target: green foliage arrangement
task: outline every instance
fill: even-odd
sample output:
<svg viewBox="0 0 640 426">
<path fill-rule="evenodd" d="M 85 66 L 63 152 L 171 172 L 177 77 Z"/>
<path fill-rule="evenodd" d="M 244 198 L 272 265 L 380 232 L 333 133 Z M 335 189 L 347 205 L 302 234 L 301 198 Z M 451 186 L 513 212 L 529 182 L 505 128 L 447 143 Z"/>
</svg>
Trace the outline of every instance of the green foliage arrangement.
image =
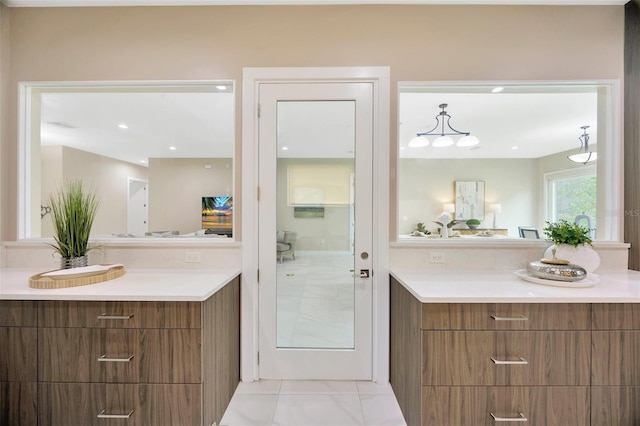
<svg viewBox="0 0 640 426">
<path fill-rule="evenodd" d="M 561 219 L 554 223 L 547 221 L 546 226 L 543 230 L 545 235 L 552 240 L 554 244 L 567 244 L 576 247 L 580 245 L 588 244 L 591 245 L 592 241 L 589 235 L 590 230 L 587 228 L 574 223 L 572 223 L 565 219 Z"/>
<path fill-rule="evenodd" d="M 416 227 L 416 231 L 420 232 L 427 235 L 430 234 L 430 231 L 426 229 L 426 228 L 424 224 L 425 223 L 419 222 Z"/>
<path fill-rule="evenodd" d="M 54 229 L 55 244 L 49 244 L 64 258 L 69 259 L 85 255 L 90 250 L 88 246 L 89 234 L 99 205 L 94 190 L 85 191 L 81 180 L 74 180 L 66 183 L 57 193 L 50 195 L 49 199 Z"/>
<path fill-rule="evenodd" d="M 473 218 L 467 219 L 465 223 L 468 225 L 480 225 L 481 223 L 481 221 L 477 219 Z"/>
</svg>

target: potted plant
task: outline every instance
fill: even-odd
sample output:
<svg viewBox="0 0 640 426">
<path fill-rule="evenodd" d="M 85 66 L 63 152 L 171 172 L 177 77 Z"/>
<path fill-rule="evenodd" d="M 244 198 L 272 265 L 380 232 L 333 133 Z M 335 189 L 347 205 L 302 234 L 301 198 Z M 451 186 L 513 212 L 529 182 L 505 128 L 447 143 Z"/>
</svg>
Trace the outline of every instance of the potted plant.
<svg viewBox="0 0 640 426">
<path fill-rule="evenodd" d="M 600 265 L 600 259 L 598 253 L 591 247 L 592 241 L 589 235 L 590 231 L 589 229 L 578 224 L 570 222 L 564 219 L 561 219 L 556 222 L 551 222 L 547 221 L 543 230 L 546 237 L 551 240 L 554 244 L 545 251 L 545 257 L 550 258 L 555 257 L 568 260 L 572 263 L 583 267 L 589 272 L 593 272 Z"/>
<path fill-rule="evenodd" d="M 50 244 L 61 257 L 61 268 L 63 269 L 83 266 L 87 266 L 87 253 L 90 249 L 88 243 L 90 232 L 98 207 L 98 203 L 95 192 L 91 190 L 85 191 L 81 180 L 74 180 L 66 183 L 57 193 L 50 195 L 49 200 L 51 208 L 51 215 L 54 227 L 54 236 L 55 244 Z"/>
<path fill-rule="evenodd" d="M 481 223 L 481 221 L 472 217 L 465 222 L 468 227 L 468 228 L 473 230 L 477 228 L 478 228 Z"/>
</svg>

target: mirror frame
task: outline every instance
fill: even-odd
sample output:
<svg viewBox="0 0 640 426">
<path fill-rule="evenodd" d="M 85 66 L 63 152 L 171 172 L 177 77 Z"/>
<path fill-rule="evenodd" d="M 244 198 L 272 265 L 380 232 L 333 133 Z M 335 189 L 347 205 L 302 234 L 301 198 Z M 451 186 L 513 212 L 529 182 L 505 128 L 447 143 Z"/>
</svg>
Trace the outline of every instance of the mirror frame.
<svg viewBox="0 0 640 426">
<path fill-rule="evenodd" d="M 51 89 L 79 89 L 96 87 L 101 88 L 119 88 L 136 87 L 149 88 L 162 86 L 187 87 L 211 86 L 222 83 L 229 84 L 233 87 L 233 127 L 234 131 L 232 153 L 232 196 L 236 199 L 236 174 L 237 106 L 237 85 L 235 79 L 214 79 L 210 80 L 137 80 L 115 81 L 110 80 L 100 81 L 38 81 L 18 82 L 18 183 L 18 227 L 17 241 L 52 240 L 52 237 L 32 237 L 30 224 L 32 204 L 31 199 L 31 164 L 32 156 L 30 147 L 31 135 L 31 97 L 34 90 Z M 207 238 L 193 237 L 171 238 L 130 237 L 124 238 L 100 236 L 90 238 L 91 241 L 121 243 L 125 240 L 129 243 L 158 243 L 165 244 L 185 242 L 194 243 L 194 242 L 210 244 L 215 243 L 230 243 L 237 242 L 237 218 L 240 212 L 233 215 L 232 238 Z"/>
<path fill-rule="evenodd" d="M 401 182 L 400 175 L 400 147 L 401 129 L 399 112 L 400 108 L 400 94 L 403 88 L 414 86 L 431 87 L 440 91 L 444 90 L 448 87 L 460 87 L 533 86 L 546 87 L 555 86 L 586 85 L 607 87 L 609 93 L 606 109 L 606 143 L 604 143 L 604 173 L 605 200 L 597 200 L 597 204 L 605 206 L 604 239 L 593 240 L 594 242 L 615 243 L 623 243 L 623 221 L 624 217 L 623 202 L 623 163 L 622 150 L 623 146 L 622 133 L 622 96 L 620 79 L 605 79 L 601 80 L 571 80 L 497 81 L 397 81 L 397 116 L 396 139 L 397 143 L 395 155 L 397 159 L 396 163 L 397 171 L 395 223 L 395 243 L 423 244 L 428 243 L 442 244 L 443 240 L 433 239 L 411 240 L 400 237 L 399 226 L 401 216 L 399 195 Z M 451 244 L 465 244 L 471 242 L 475 244 L 496 245 L 504 245 L 523 242 L 516 239 L 479 239 L 473 240 L 467 239 L 463 240 L 457 239 L 447 240 Z M 540 242 L 526 240 L 530 244 L 536 244 Z M 542 241 L 546 242 L 541 234 Z"/>
</svg>

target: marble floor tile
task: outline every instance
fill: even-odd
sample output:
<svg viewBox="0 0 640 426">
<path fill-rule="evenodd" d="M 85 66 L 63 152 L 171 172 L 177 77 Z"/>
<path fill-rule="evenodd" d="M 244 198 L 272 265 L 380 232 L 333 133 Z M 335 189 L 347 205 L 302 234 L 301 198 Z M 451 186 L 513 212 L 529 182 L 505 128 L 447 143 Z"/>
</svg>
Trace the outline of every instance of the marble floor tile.
<svg viewBox="0 0 640 426">
<path fill-rule="evenodd" d="M 399 406 L 394 395 L 360 395 L 360 399 L 364 418 L 365 425 L 370 426 L 402 426 L 406 424 Z"/>
<path fill-rule="evenodd" d="M 364 425 L 364 419 L 358 395 L 335 394 L 331 395 L 302 395 L 280 394 L 273 419 L 273 425 L 303 425 L 307 426 L 350 425 Z"/>
<path fill-rule="evenodd" d="M 325 381 L 303 380 L 283 380 L 280 390 L 280 394 L 358 394 L 358 389 L 355 381 Z"/>
<path fill-rule="evenodd" d="M 236 389 L 234 396 L 242 394 L 279 394 L 282 382 L 281 380 L 261 380 L 256 382 L 245 383 L 241 382 Z"/>
<path fill-rule="evenodd" d="M 235 393 L 219 425 L 236 426 L 253 426 L 272 425 L 277 401 L 279 397 L 277 394 L 239 394 Z"/>
</svg>

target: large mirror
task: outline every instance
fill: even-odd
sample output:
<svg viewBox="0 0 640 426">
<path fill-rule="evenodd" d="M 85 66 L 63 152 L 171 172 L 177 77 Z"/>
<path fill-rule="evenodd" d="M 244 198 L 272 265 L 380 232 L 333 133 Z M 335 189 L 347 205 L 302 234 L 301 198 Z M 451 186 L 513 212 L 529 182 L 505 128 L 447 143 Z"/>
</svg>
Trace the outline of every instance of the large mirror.
<svg viewBox="0 0 640 426">
<path fill-rule="evenodd" d="M 233 235 L 234 86 L 233 81 L 215 81 L 206 83 L 124 84 L 21 84 L 22 117 L 21 208 L 21 238 L 52 237 L 49 197 L 67 181 L 80 179 L 86 187 L 95 188 L 100 204 L 92 230 L 92 238 L 162 237 L 167 238 L 194 237 L 229 238 Z"/>
<path fill-rule="evenodd" d="M 594 239 L 619 241 L 620 177 L 620 152 L 618 83 L 614 82 L 593 83 L 475 84 L 403 83 L 399 84 L 398 221 L 398 240 L 425 238 L 440 239 L 442 235 L 471 239 L 489 236 L 493 239 L 542 238 L 545 222 L 564 219 L 588 226 Z M 450 218 L 457 222 L 445 231 L 439 223 Z M 578 162 L 572 160 L 574 154 L 581 154 Z"/>
</svg>

